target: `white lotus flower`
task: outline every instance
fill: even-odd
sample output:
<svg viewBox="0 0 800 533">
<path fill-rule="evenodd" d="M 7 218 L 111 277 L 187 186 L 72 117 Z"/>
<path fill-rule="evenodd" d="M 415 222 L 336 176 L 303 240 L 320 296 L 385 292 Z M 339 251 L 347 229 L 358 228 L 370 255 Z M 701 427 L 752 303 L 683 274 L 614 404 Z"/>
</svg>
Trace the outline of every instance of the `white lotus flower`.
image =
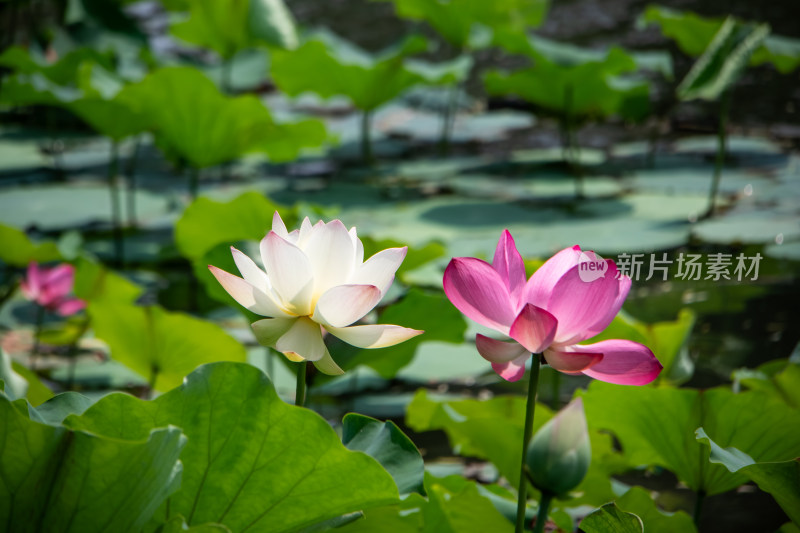
<svg viewBox="0 0 800 533">
<path fill-rule="evenodd" d="M 258 267 L 253 260 L 235 248 L 231 248 L 234 260 L 241 274 L 242 279 L 209 264 L 209 269 L 227 292 L 240 304 L 254 313 L 268 317 L 251 324 L 260 344 L 275 348 L 293 361 L 311 360 L 319 370 L 328 374 L 342 374 L 343 370 L 332 360 L 323 340 L 324 330 L 353 346 L 364 348 L 380 348 L 398 344 L 423 332 L 395 325 L 353 325 L 375 307 L 389 288 L 396 272 L 406 255 L 407 247 L 386 249 L 375 254 L 365 262 L 363 246 L 354 227 L 348 231 L 340 220 L 312 225 L 307 217 L 303 221 L 300 230 L 288 231 L 277 211 L 273 217 L 272 229 L 259 244 L 265 271 Z"/>
</svg>

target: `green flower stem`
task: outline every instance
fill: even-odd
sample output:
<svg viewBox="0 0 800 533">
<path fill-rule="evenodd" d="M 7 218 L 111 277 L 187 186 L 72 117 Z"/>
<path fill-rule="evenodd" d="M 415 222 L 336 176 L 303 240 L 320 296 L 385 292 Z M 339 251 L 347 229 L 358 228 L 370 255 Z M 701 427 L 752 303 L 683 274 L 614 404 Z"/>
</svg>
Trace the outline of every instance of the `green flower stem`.
<svg viewBox="0 0 800 533">
<path fill-rule="evenodd" d="M 699 490 L 696 495 L 696 497 L 693 515 L 693 521 L 698 530 L 700 525 L 700 519 L 702 512 L 702 508 L 703 504 L 706 494 L 704 490 Z"/>
<path fill-rule="evenodd" d="M 297 364 L 297 377 L 296 386 L 295 405 L 304 407 L 306 398 L 306 373 L 308 361 L 304 360 Z"/>
<path fill-rule="evenodd" d="M 366 110 L 362 112 L 361 123 L 361 135 L 362 157 L 365 164 L 373 164 L 373 157 L 370 128 L 371 120 L 371 111 Z"/>
<path fill-rule="evenodd" d="M 448 88 L 447 98 L 442 115 L 442 128 L 439 147 L 441 155 L 448 155 L 450 150 L 450 143 L 454 120 L 457 109 L 457 103 L 460 86 L 460 83 L 454 81 Z"/>
<path fill-rule="evenodd" d="M 142 141 L 142 137 L 138 136 L 135 141 L 133 151 L 127 162 L 125 173 L 126 173 L 128 185 L 127 206 L 128 225 L 135 228 L 138 224 L 136 214 L 136 192 L 137 188 L 136 179 L 136 171 L 137 161 Z"/>
<path fill-rule="evenodd" d="M 534 533 L 541 533 L 544 531 L 544 527 L 547 521 L 549 509 L 554 495 L 547 491 L 543 491 L 540 499 L 536 522 L 534 529 Z"/>
<path fill-rule="evenodd" d="M 526 459 L 527 448 L 532 436 L 533 425 L 540 368 L 541 355 L 537 354 L 533 354 L 533 359 L 529 376 L 529 380 L 523 438 L 518 493 L 517 515 L 515 533 L 522 533 L 524 530 L 525 514 L 527 501 L 526 466 Z"/>
<path fill-rule="evenodd" d="M 112 141 L 110 152 L 110 158 L 107 177 L 109 188 L 111 205 L 112 227 L 115 249 L 115 258 L 118 265 L 124 267 L 124 244 L 121 225 L 121 214 L 119 198 L 117 178 L 119 158 L 118 145 L 117 141 Z"/>
<path fill-rule="evenodd" d="M 718 129 L 718 144 L 711 189 L 709 195 L 709 206 L 707 216 L 713 216 L 716 206 L 716 201 L 724 163 L 726 151 L 726 134 L 730 105 L 730 90 L 726 90 L 720 97 L 720 111 Z"/>
<path fill-rule="evenodd" d="M 86 332 L 89 326 L 89 318 L 87 317 L 83 322 L 76 335 L 73 341 L 69 344 L 67 354 L 69 361 L 69 370 L 67 380 L 65 387 L 66 390 L 73 390 L 78 351 L 78 344 L 80 340 Z"/>
<path fill-rule="evenodd" d="M 45 314 L 45 310 L 44 306 L 39 305 L 37 310 L 34 337 L 34 342 L 31 353 L 29 358 L 30 362 L 30 370 L 35 372 L 37 359 L 40 347 L 40 339 L 42 332 Z"/>
</svg>

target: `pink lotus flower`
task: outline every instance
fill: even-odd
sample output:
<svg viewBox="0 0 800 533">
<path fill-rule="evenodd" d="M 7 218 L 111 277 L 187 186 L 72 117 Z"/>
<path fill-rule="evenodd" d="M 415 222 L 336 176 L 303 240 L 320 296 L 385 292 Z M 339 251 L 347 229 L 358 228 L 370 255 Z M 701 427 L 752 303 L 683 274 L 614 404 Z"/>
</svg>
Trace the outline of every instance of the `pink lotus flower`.
<svg viewBox="0 0 800 533">
<path fill-rule="evenodd" d="M 596 379 L 616 384 L 643 385 L 655 379 L 663 368 L 650 349 L 641 344 L 626 340 L 608 340 L 586 345 L 577 344 L 598 334 L 606 328 L 619 311 L 630 289 L 631 278 L 619 275 L 613 260 L 603 260 L 592 252 L 582 252 L 579 246 L 564 249 L 551 258 L 526 281 L 524 263 L 509 232 L 505 229 L 498 243 L 492 264 L 475 258 L 454 258 L 446 269 L 443 282 L 446 295 L 459 310 L 474 321 L 510 337 L 510 341 L 497 340 L 478 334 L 476 340 L 477 349 L 500 376 L 509 381 L 516 381 L 523 376 L 526 362 L 532 353 L 543 353 L 547 363 L 555 369 L 568 374 L 582 373 Z M 591 281 L 582 281 L 587 269 L 581 270 L 581 264 L 588 261 L 601 266 L 605 263 L 605 274 Z"/>
<path fill-rule="evenodd" d="M 34 301 L 46 309 L 57 313 L 62 316 L 68 316 L 76 313 L 85 307 L 85 302 L 73 296 L 69 296 L 73 288 L 75 271 L 73 266 L 68 264 L 62 264 L 52 268 L 40 268 L 36 262 L 31 262 L 28 267 L 26 277 L 21 283 L 21 288 L 24 296 L 29 300 Z"/>
<path fill-rule="evenodd" d="M 391 285 L 396 271 L 405 257 L 408 248 L 390 248 L 377 253 L 365 262 L 363 245 L 353 227 L 349 232 L 340 220 L 312 225 L 307 217 L 303 220 L 300 230 L 288 231 L 277 211 L 273 218 L 272 229 L 261 242 L 260 247 L 264 270 L 257 266 L 254 261 L 235 248 L 231 248 L 235 262 L 243 279 L 210 265 L 209 269 L 227 292 L 240 304 L 254 313 L 268 317 L 251 324 L 260 344 L 275 348 L 293 361 L 311 360 L 319 370 L 328 374 L 344 373 L 330 356 L 323 340 L 323 333 L 327 332 L 352 345 L 363 348 L 376 348 L 392 346 L 422 333 L 418 330 L 392 325 L 353 325 L 376 306 Z"/>
</svg>

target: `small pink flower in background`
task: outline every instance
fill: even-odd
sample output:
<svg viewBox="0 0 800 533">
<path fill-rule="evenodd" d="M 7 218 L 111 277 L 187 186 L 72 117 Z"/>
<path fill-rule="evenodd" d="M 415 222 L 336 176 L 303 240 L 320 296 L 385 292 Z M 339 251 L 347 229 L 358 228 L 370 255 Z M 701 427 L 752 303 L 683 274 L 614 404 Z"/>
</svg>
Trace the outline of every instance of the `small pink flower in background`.
<svg viewBox="0 0 800 533">
<path fill-rule="evenodd" d="M 312 225 L 308 218 L 304 219 L 300 229 L 289 232 L 277 211 L 273 218 L 272 229 L 261 242 L 260 247 L 264 270 L 239 250 L 232 248 L 233 258 L 241 274 L 242 279 L 209 264 L 209 269 L 223 287 L 239 304 L 257 314 L 268 317 L 251 324 L 260 343 L 282 352 L 292 361 L 311 360 L 319 370 L 328 374 L 344 373 L 331 357 L 323 340 L 323 333 L 327 332 L 352 345 L 362 348 L 380 348 L 397 344 L 422 333 L 418 330 L 392 325 L 354 325 L 378 304 L 392 283 L 396 272 L 406 255 L 407 248 L 390 248 L 377 253 L 365 262 L 363 245 L 353 227 L 349 232 L 340 220 Z"/>
<path fill-rule="evenodd" d="M 83 309 L 86 305 L 84 301 L 70 295 L 73 289 L 75 271 L 73 266 L 68 264 L 62 264 L 52 268 L 42 268 L 35 262 L 31 262 L 28 267 L 26 277 L 21 283 L 21 288 L 24 296 L 29 300 L 34 301 L 49 311 L 57 313 L 62 316 L 68 316 L 74 314 Z"/>
<path fill-rule="evenodd" d="M 446 269 L 443 282 L 446 295 L 459 310 L 474 321 L 510 337 L 510 341 L 497 340 L 478 334 L 476 340 L 477 349 L 500 376 L 509 381 L 516 381 L 524 375 L 526 363 L 531 353 L 542 353 L 550 366 L 559 371 L 572 374 L 582 373 L 596 379 L 616 384 L 641 385 L 654 381 L 663 367 L 649 348 L 636 342 L 625 340 L 608 340 L 586 345 L 577 344 L 598 334 L 606 328 L 619 311 L 630 289 L 631 278 L 619 275 L 613 260 L 607 260 L 604 275 L 588 282 L 580 266 L 582 262 L 602 263 L 602 259 L 592 252 L 582 252 L 579 246 L 564 249 L 550 259 L 527 280 L 523 261 L 509 232 L 505 229 L 498 243 L 492 264 L 475 258 L 454 258 Z"/>
</svg>

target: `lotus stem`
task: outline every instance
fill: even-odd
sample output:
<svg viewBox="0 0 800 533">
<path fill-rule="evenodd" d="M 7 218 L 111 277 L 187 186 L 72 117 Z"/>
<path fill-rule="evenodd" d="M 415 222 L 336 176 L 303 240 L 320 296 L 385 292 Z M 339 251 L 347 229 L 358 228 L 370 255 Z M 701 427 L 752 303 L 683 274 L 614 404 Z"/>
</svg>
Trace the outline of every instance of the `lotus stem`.
<svg viewBox="0 0 800 533">
<path fill-rule="evenodd" d="M 151 399 L 155 396 L 155 391 L 156 393 L 155 387 L 159 373 L 159 369 L 156 365 L 152 365 L 151 368 L 150 377 L 148 383 L 148 388 L 145 395 Z"/>
<path fill-rule="evenodd" d="M 266 372 L 269 378 L 274 381 L 274 360 L 275 358 L 272 349 L 266 346 L 265 351 L 265 366 Z"/>
<path fill-rule="evenodd" d="M 702 512 L 702 507 L 707 493 L 703 490 L 699 490 L 696 495 L 696 497 L 693 515 L 693 521 L 699 532 L 700 520 Z"/>
<path fill-rule="evenodd" d="M 526 460 L 527 448 L 532 436 L 534 418 L 540 368 L 540 363 L 541 357 L 539 353 L 533 354 L 533 358 L 529 375 L 529 382 L 527 395 L 526 412 L 524 427 L 518 493 L 518 500 L 515 533 L 523 533 L 524 529 L 525 515 L 527 500 L 527 489 Z"/>
<path fill-rule="evenodd" d="M 66 390 L 73 390 L 77 358 L 77 345 L 80 340 L 87 330 L 89 325 L 89 319 L 87 317 L 78 331 L 74 339 L 70 344 L 68 348 L 67 355 L 70 360 L 69 363 L 69 368 L 67 380 L 65 387 Z"/>
<path fill-rule="evenodd" d="M 308 360 L 303 360 L 297 364 L 297 377 L 296 384 L 295 405 L 302 407 L 305 405 L 306 397 L 306 375 Z"/>
<path fill-rule="evenodd" d="M 371 164 L 373 161 L 373 155 L 370 131 L 371 127 L 371 111 L 366 110 L 362 112 L 361 129 L 362 158 L 366 164 Z"/>
<path fill-rule="evenodd" d="M 196 199 L 198 195 L 199 181 L 199 168 L 195 166 L 191 166 L 190 171 L 190 175 L 189 188 L 190 198 L 192 202 Z"/>
<path fill-rule="evenodd" d="M 137 161 L 141 143 L 141 137 L 137 137 L 134 146 L 133 151 L 127 163 L 125 172 L 127 177 L 128 186 L 127 205 L 128 225 L 135 228 L 138 224 L 136 214 L 136 171 Z"/>
<path fill-rule="evenodd" d="M 540 499 L 536 522 L 534 528 L 534 533 L 541 533 L 544 531 L 544 527 L 547 521 L 549 509 L 554 495 L 547 491 L 542 491 L 541 499 Z"/>
<path fill-rule="evenodd" d="M 37 367 L 36 363 L 40 347 L 40 339 L 43 327 L 45 312 L 44 306 L 38 305 L 37 310 L 34 337 L 34 341 L 31 353 L 29 358 L 30 360 L 30 370 L 35 372 Z"/>
<path fill-rule="evenodd" d="M 112 141 L 110 151 L 110 158 L 107 177 L 109 188 L 111 204 L 112 230 L 115 250 L 115 259 L 118 265 L 124 267 L 124 245 L 123 236 L 121 230 L 121 219 L 117 178 L 119 158 L 117 141 Z"/>
<path fill-rule="evenodd" d="M 727 125 L 730 107 L 730 90 L 726 90 L 721 96 L 718 132 L 718 142 L 713 179 L 709 196 L 709 206 L 707 216 L 713 216 L 715 209 L 716 199 L 717 195 L 726 153 L 726 135 Z"/>
<path fill-rule="evenodd" d="M 460 84 L 455 82 L 449 86 L 447 98 L 443 112 L 441 137 L 439 146 L 441 155 L 448 155 L 450 150 L 450 141 L 455 114 L 457 106 L 457 100 Z"/>
</svg>

